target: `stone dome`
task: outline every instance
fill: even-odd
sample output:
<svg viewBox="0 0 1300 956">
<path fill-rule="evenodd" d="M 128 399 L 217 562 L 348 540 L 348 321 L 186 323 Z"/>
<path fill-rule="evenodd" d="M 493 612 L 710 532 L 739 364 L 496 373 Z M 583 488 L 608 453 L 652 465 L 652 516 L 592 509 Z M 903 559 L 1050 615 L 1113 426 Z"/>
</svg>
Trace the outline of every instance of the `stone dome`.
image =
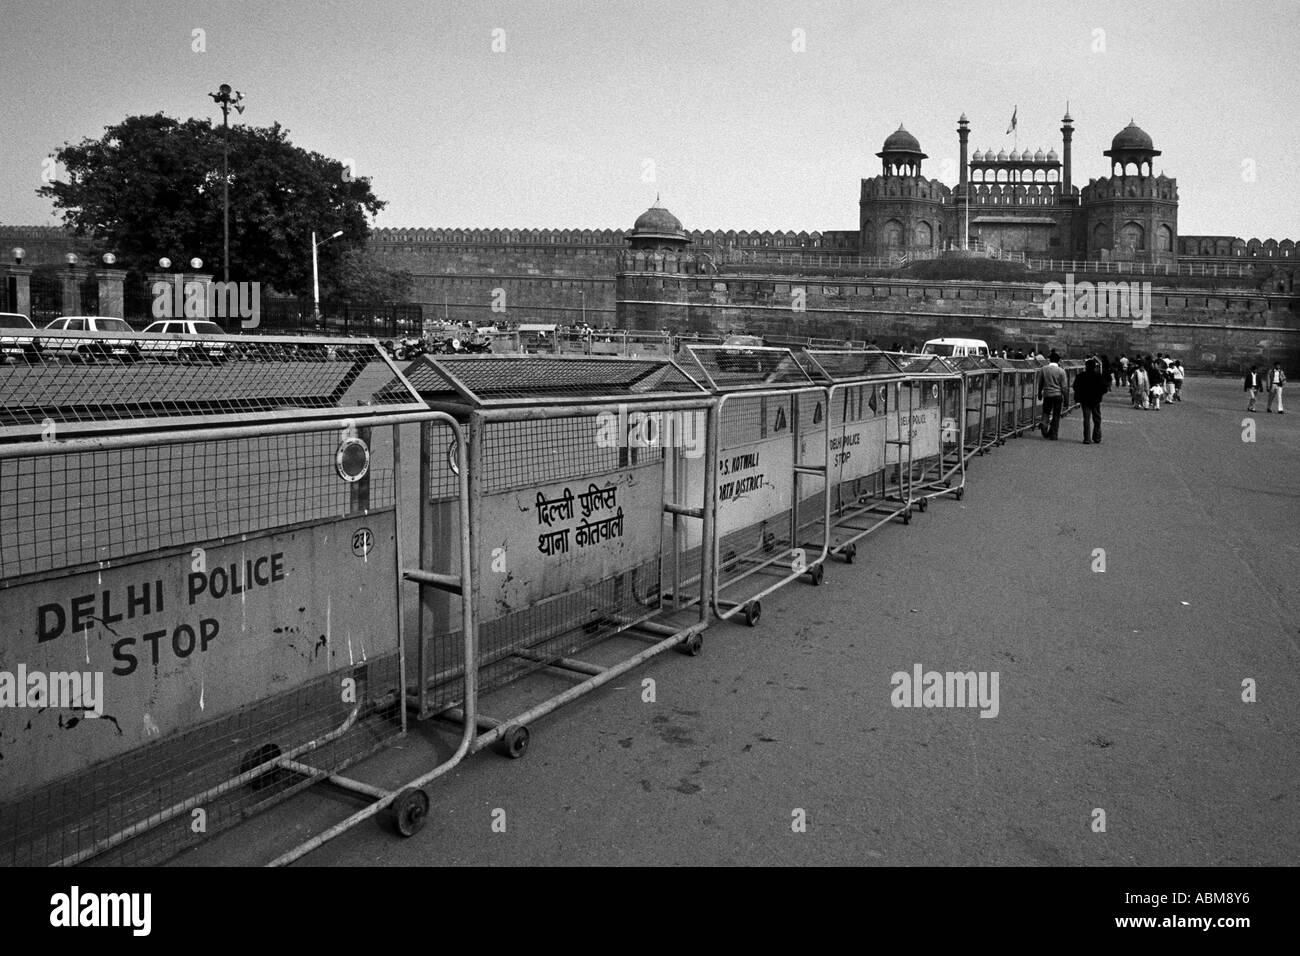
<svg viewBox="0 0 1300 956">
<path fill-rule="evenodd" d="M 1131 120 L 1129 125 L 1116 134 L 1112 141 L 1111 151 L 1154 150 L 1154 145 L 1151 136 L 1140 128 Z"/>
<path fill-rule="evenodd" d="M 976 149 L 971 159 L 974 162 L 978 162 L 982 161 L 983 157 L 983 153 L 978 149 Z"/>
<path fill-rule="evenodd" d="M 998 152 L 996 159 L 999 161 L 1008 161 L 1008 155 L 1004 148 Z"/>
<path fill-rule="evenodd" d="M 892 152 L 921 153 L 920 142 L 900 125 L 899 129 L 887 137 L 882 147 L 882 152 Z"/>
<path fill-rule="evenodd" d="M 680 221 L 670 212 L 656 202 L 657 203 L 641 214 L 634 223 L 632 237 L 640 239 L 664 239 L 684 241 L 688 239 Z"/>
<path fill-rule="evenodd" d="M 1033 159 L 1036 162 L 1044 162 L 1046 158 L 1044 152 L 1041 147 L 1035 151 Z"/>
<path fill-rule="evenodd" d="M 1046 160 L 1050 162 L 1054 162 L 1059 160 L 1059 156 L 1057 152 L 1054 147 L 1050 148 L 1046 156 Z"/>
</svg>

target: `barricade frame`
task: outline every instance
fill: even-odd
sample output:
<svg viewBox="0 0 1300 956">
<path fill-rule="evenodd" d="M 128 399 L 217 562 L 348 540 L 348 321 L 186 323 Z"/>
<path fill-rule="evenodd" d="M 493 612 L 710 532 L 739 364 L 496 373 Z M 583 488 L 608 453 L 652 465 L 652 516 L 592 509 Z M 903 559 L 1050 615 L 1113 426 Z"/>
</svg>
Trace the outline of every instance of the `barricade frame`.
<svg viewBox="0 0 1300 956">
<path fill-rule="evenodd" d="M 789 400 L 791 409 L 790 440 L 792 447 L 788 547 L 773 552 L 775 533 L 765 533 L 766 519 L 759 522 L 759 543 L 741 552 L 721 553 L 722 538 L 714 516 L 714 532 L 708 548 L 712 551 L 712 571 L 709 592 L 713 614 L 722 621 L 739 616 L 752 628 L 761 618 L 761 599 L 805 576 L 816 587 L 822 583 L 830 550 L 829 428 L 824 430 L 821 466 L 801 461 L 800 439 L 803 434 L 799 411 L 802 398 L 817 395 L 829 404 L 829 387 L 812 376 L 806 363 L 789 348 L 762 346 L 736 347 L 690 344 L 684 347 L 692 362 L 682 367 L 716 398 L 715 414 L 717 439 L 704 483 L 714 489 L 714 507 L 717 507 L 717 478 L 714 470 L 724 449 L 722 432 L 728 404 L 746 400 Z M 803 478 L 822 480 L 821 541 L 802 542 L 804 528 L 817 523 L 800 524 Z M 777 579 L 739 599 L 723 596 L 726 591 L 759 574 L 775 575 Z M 743 566 L 741 573 L 723 581 L 724 570 Z"/>
<path fill-rule="evenodd" d="M 853 478 L 852 504 L 844 505 L 843 487 L 848 482 L 838 481 L 828 491 L 828 499 L 833 491 L 836 502 L 832 507 L 830 553 L 852 564 L 856 556 L 858 541 L 896 519 L 908 525 L 916 502 L 912 481 L 914 474 L 910 429 L 905 439 L 901 426 L 903 383 L 908 380 L 899 363 L 902 353 L 888 353 L 872 349 L 821 349 L 806 351 L 806 355 L 817 371 L 817 376 L 831 383 L 828 390 L 828 433 L 835 420 L 835 410 L 845 407 L 839 396 L 851 389 L 880 387 L 885 398 L 884 435 L 882 443 L 882 466 L 874 475 L 872 483 L 878 485 L 879 494 L 862 494 L 861 483 L 867 476 Z M 846 370 L 845 366 L 885 363 L 879 371 Z M 888 462 L 888 447 L 892 444 L 899 448 L 899 463 L 892 467 Z M 913 413 L 915 393 L 911 387 L 906 389 L 908 417 Z M 896 416 L 898 424 L 894 438 L 890 437 L 889 424 Z M 842 434 L 847 431 L 848 421 L 841 415 Z M 864 526 L 853 522 L 865 517 L 868 523 Z M 837 533 L 848 531 L 848 537 L 836 538 Z M 828 455 L 831 442 L 828 434 Z M 891 487 L 891 474 L 895 479 Z"/>
<path fill-rule="evenodd" d="M 922 473 L 910 480 L 910 500 L 922 512 L 927 511 L 929 500 L 950 495 L 960 500 L 964 495 L 966 463 L 964 429 L 956 424 L 963 419 L 965 405 L 964 376 L 945 357 L 926 354 L 918 355 L 900 354 L 896 361 L 910 390 L 930 384 L 933 390 L 939 415 L 939 448 L 932 465 L 928 463 L 931 455 L 919 460 L 909 442 L 909 455 L 913 471 L 919 465 Z M 952 421 L 956 439 L 954 452 L 947 453 L 944 420 Z M 945 401 L 952 401 L 952 415 L 944 416 Z M 921 370 L 912 370 L 916 366 L 922 366 Z M 914 399 L 910 407 L 916 408 Z"/>
<path fill-rule="evenodd" d="M 471 580 L 484 581 L 483 546 L 485 496 L 495 492 L 488 486 L 486 460 L 492 426 L 616 416 L 621 423 L 630 411 L 703 414 L 705 422 L 705 454 L 714 453 L 716 404 L 712 396 L 672 360 L 660 357 L 631 359 L 617 356 L 483 356 L 461 357 L 428 356 L 411 376 L 418 390 L 423 382 L 430 405 L 452 414 L 464 425 L 469 508 L 464 520 Z M 541 650 L 557 636 L 539 638 L 532 644 L 507 645 L 485 654 L 480 641 L 459 670 L 478 674 L 479 711 L 473 714 L 453 700 L 430 703 L 430 690 L 445 683 L 446 671 L 434 671 L 424 658 L 425 642 L 421 636 L 416 713 L 422 719 L 435 718 L 459 725 L 468 739 L 469 754 L 493 746 L 510 758 L 523 757 L 530 743 L 530 724 L 568 703 L 591 692 L 672 648 L 692 656 L 700 654 L 708 621 L 706 584 L 711 567 L 706 549 L 698 599 L 682 604 L 678 590 L 666 601 L 661 539 L 656 605 L 639 616 L 612 622 L 618 626 L 583 646 L 601 645 L 616 637 L 649 642 L 642 650 L 611 665 L 599 665 Z M 525 363 L 556 372 L 566 365 L 599 370 L 601 363 L 610 369 L 638 367 L 650 374 L 669 373 L 678 376 L 683 390 L 660 393 L 612 390 L 579 396 L 564 394 L 544 383 L 492 392 L 475 382 L 475 368 L 485 370 L 489 361 L 500 364 Z M 508 717 L 490 717 L 482 711 L 483 694 L 515 683 L 518 678 L 540 669 L 579 681 L 575 685 Z M 712 537 L 716 488 L 705 485 L 700 503 L 661 500 L 662 516 L 672 517 L 671 547 L 677 552 L 680 522 L 689 518 L 700 522 L 702 541 Z M 478 672 L 513 656 L 532 668 L 492 686 Z M 698 608 L 695 622 L 678 626 L 656 620 L 693 605 Z M 666 472 L 679 456 L 660 446 L 660 466 Z M 421 586 L 439 586 L 427 576 L 406 575 Z M 543 599 L 547 601 L 578 592 L 570 590 Z M 590 476 L 569 476 L 563 481 L 584 481 Z M 631 453 L 619 461 L 632 468 Z M 429 492 L 422 480 L 422 496 Z"/>
<path fill-rule="evenodd" d="M 227 779 L 95 840 L 91 845 L 54 861 L 52 865 L 75 865 L 100 856 L 208 802 L 266 776 L 289 773 L 308 778 L 308 784 L 322 780 L 371 800 L 367 807 L 312 839 L 279 863 L 298 856 L 392 806 L 398 831 L 411 836 L 422 824 L 428 808 L 427 796 L 417 790 L 448 771 L 464 757 L 468 744 L 464 741 L 450 759 L 403 787 L 387 791 L 340 774 L 342 770 L 404 736 L 407 730 L 405 688 L 405 637 L 401 611 L 402 504 L 400 496 L 394 496 L 396 567 L 393 595 L 397 633 L 398 690 L 395 705 L 401 727 L 394 736 L 326 771 L 303 763 L 308 755 L 346 734 L 361 716 L 359 702 L 344 722 L 324 736 L 299 744 L 287 752 L 271 753 Z M 37 453 L 43 456 L 165 447 L 192 443 L 344 431 L 354 427 L 373 429 L 393 427 L 394 472 L 400 468 L 400 445 L 396 432 L 404 425 L 438 422 L 459 435 L 459 424 L 445 412 L 429 411 L 372 415 L 363 419 L 348 417 L 303 419 L 287 422 L 145 431 L 120 436 L 103 432 L 52 442 L 0 442 L 0 460 L 25 458 Z M 462 602 L 467 651 L 475 634 L 470 602 Z M 293 784 L 260 804 L 259 809 L 295 796 L 303 787 Z M 387 705 L 387 696 L 368 702 L 372 711 Z M 231 819 L 207 835 L 212 837 L 239 822 Z M 125 759 L 148 747 L 147 743 L 112 759 Z M 456 585 L 468 591 L 470 579 L 462 574 Z M 476 699 L 474 688 L 467 682 L 466 699 Z M 467 486 L 463 483 L 457 495 L 464 505 Z"/>
</svg>

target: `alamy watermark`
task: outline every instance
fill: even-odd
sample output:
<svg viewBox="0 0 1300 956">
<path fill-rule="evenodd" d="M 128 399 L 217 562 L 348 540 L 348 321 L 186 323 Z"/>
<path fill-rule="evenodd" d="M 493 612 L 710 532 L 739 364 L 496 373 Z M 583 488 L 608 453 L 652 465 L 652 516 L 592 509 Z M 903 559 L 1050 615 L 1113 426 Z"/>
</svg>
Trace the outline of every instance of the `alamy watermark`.
<svg viewBox="0 0 1300 956">
<path fill-rule="evenodd" d="M 153 295 L 152 314 L 155 319 L 240 319 L 244 329 L 257 328 L 260 324 L 260 282 L 185 281 L 178 273 L 170 282 L 161 280 L 154 282 L 151 289 Z"/>
<path fill-rule="evenodd" d="M 707 424 L 707 415 L 703 409 L 655 411 L 628 410 L 627 406 L 620 406 L 618 413 L 602 412 L 596 418 L 597 427 L 596 444 L 602 448 L 681 448 L 686 458 L 698 458 L 704 454 Z"/>
<path fill-rule="evenodd" d="M 891 675 L 892 692 L 890 697 L 891 705 L 896 708 L 942 707 L 946 708 L 979 707 L 981 718 L 993 718 L 999 714 L 999 672 L 951 672 L 923 671 L 922 664 L 916 663 L 911 673 L 900 671 Z"/>
<path fill-rule="evenodd" d="M 99 718 L 104 713 L 103 672 L 53 671 L 28 670 L 25 664 L 19 664 L 16 672 L 0 671 L 0 708 L 64 709 L 78 711 L 86 718 Z"/>
<path fill-rule="evenodd" d="M 1067 274 L 1065 284 L 1053 281 L 1044 284 L 1043 291 L 1042 315 L 1048 319 L 1071 318 L 1129 318 L 1137 329 L 1151 324 L 1151 283 L 1128 281 L 1075 282 L 1073 274 Z"/>
</svg>

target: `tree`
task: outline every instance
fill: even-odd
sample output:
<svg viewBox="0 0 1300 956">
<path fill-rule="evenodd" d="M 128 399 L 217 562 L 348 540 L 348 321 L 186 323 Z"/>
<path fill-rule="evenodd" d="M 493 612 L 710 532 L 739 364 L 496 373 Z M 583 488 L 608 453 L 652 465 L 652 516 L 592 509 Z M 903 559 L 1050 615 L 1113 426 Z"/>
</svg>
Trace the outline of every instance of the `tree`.
<svg viewBox="0 0 1300 956">
<path fill-rule="evenodd" d="M 132 116 L 106 130 L 102 139 L 64 145 L 56 156 L 67 172 L 67 180 L 42 186 L 37 193 L 50 199 L 74 232 L 115 253 L 123 267 L 149 271 L 163 255 L 179 264 L 198 256 L 206 269 L 220 275 L 222 263 L 222 130 L 207 120 L 190 119 L 182 122 L 160 114 Z M 363 248 L 369 233 L 369 219 L 386 205 L 371 192 L 368 178 L 352 176 L 342 162 L 293 146 L 279 123 L 266 128 L 237 125 L 229 128 L 230 280 L 256 281 L 278 292 L 305 295 L 311 292 L 311 231 L 321 238 L 341 229 L 344 236 L 319 248 L 321 275 L 334 272 L 349 253 Z"/>
</svg>

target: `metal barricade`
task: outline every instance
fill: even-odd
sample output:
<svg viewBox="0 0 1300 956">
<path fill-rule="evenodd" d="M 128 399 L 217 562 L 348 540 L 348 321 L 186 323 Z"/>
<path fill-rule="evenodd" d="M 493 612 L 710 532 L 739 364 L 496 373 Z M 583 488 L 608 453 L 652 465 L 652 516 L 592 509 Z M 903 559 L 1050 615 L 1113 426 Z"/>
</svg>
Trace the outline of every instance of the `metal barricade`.
<svg viewBox="0 0 1300 956">
<path fill-rule="evenodd" d="M 1000 421 L 1001 405 L 999 401 L 1000 370 L 989 358 L 981 356 L 966 356 L 961 358 L 949 359 L 949 363 L 963 373 L 965 394 L 963 423 L 964 435 L 964 456 L 967 462 L 976 455 L 983 455 L 1001 441 L 1000 434 Z"/>
<path fill-rule="evenodd" d="M 1020 380 L 1023 366 L 1018 364 L 1022 360 L 991 358 L 987 360 L 998 370 L 996 397 L 986 404 L 986 421 L 991 417 L 997 421 L 997 444 L 1004 444 L 1007 439 L 1017 437 L 1020 432 L 1021 423 L 1020 409 L 1021 397 Z"/>
<path fill-rule="evenodd" d="M 1040 363 L 1035 360 L 1013 360 L 1018 367 L 1017 375 L 1019 386 L 1018 421 L 1017 433 L 1022 434 L 1037 427 L 1042 415 L 1042 401 L 1038 391 L 1038 370 L 1047 363 Z"/>
<path fill-rule="evenodd" d="M 445 569 L 455 561 L 451 542 L 468 538 L 478 643 L 466 658 L 442 581 L 430 572 L 406 575 L 422 587 L 415 680 L 419 716 L 445 719 L 471 729 L 470 752 L 493 745 L 512 758 L 526 753 L 532 722 L 669 649 L 698 654 L 706 624 L 708 564 L 698 586 L 693 623 L 674 614 L 683 606 L 683 587 L 670 583 L 681 548 L 713 535 L 713 489 L 701 484 L 691 498 L 670 480 L 691 458 L 705 460 L 715 439 L 712 398 L 673 362 L 620 357 L 427 357 L 406 371 L 408 378 L 426 402 L 462 421 L 467 441 L 469 511 L 461 524 L 445 483 L 420 481 L 428 505 L 420 531 L 424 567 Z M 464 708 L 462 676 L 470 672 L 481 691 L 496 691 L 540 670 L 577 680 L 574 686 L 508 716 L 491 717 Z M 574 657 L 612 640 L 633 641 L 636 649 L 612 663 L 595 663 Z M 420 458 L 427 463 L 454 450 L 426 447 Z M 607 658 L 618 649 L 611 642 L 598 653 Z"/>
<path fill-rule="evenodd" d="M 929 500 L 950 494 L 959 499 L 964 495 L 965 479 L 964 433 L 959 424 L 963 416 L 964 400 L 961 374 L 943 357 L 929 354 L 909 355 L 900 353 L 892 356 L 904 377 L 898 387 L 911 391 L 912 395 L 907 403 L 911 409 L 903 421 L 900 417 L 900 432 L 906 427 L 912 472 L 907 483 L 910 489 L 909 501 L 923 511 L 927 510 Z M 900 399 L 898 405 L 901 413 L 903 403 Z"/>
<path fill-rule="evenodd" d="M 875 350 L 810 350 L 805 353 L 814 370 L 813 378 L 830 382 L 824 423 L 815 426 L 829 429 L 826 451 L 831 456 L 828 467 L 830 538 L 829 552 L 852 564 L 857 552 L 857 541 L 896 518 L 909 523 L 912 507 L 910 454 L 904 454 L 905 468 L 887 468 L 889 441 L 901 441 L 904 452 L 910 452 L 909 432 L 902 432 L 902 413 L 895 407 L 901 396 L 904 401 L 912 399 L 912 390 L 900 388 L 903 376 L 895 358 Z M 821 449 L 820 442 L 809 441 L 810 451 Z M 813 452 L 812 463 L 821 464 Z"/>
<path fill-rule="evenodd" d="M 404 639 L 398 599 L 402 516 L 394 478 L 402 466 L 394 429 L 407 422 L 435 422 L 455 435 L 456 421 L 423 405 L 375 340 L 220 336 L 63 335 L 41 332 L 21 362 L 0 364 L 0 669 L 34 678 L 45 690 L 0 705 L 0 860 L 9 865 L 157 862 L 312 784 L 325 779 L 375 801 L 359 818 L 393 808 L 400 828 L 418 826 L 427 805 L 410 792 L 383 790 L 339 775 L 342 770 L 405 732 Z"/>
<path fill-rule="evenodd" d="M 828 429 L 812 432 L 828 401 L 827 385 L 816 383 L 788 348 L 686 346 L 691 362 L 684 367 L 716 397 L 717 453 L 708 459 L 688 461 L 682 480 L 694 499 L 700 487 L 713 487 L 717 502 L 716 533 L 701 540 L 703 552 L 714 556 L 710 596 L 715 615 L 724 620 L 739 615 L 752 627 L 760 619 L 762 598 L 805 575 L 815 586 L 821 583 L 829 547 L 829 497 L 826 493 Z M 805 526 L 821 529 L 815 541 L 804 537 Z M 808 516 L 809 510 L 820 515 L 815 522 Z M 687 563 L 699 568 L 698 558 Z"/>
<path fill-rule="evenodd" d="M 1077 359 L 1063 359 L 1060 364 L 1066 374 L 1067 380 L 1067 387 L 1062 410 L 1062 416 L 1066 415 L 1078 405 L 1074 395 L 1074 384 L 1078 374 L 1084 370 L 1084 361 Z"/>
</svg>

